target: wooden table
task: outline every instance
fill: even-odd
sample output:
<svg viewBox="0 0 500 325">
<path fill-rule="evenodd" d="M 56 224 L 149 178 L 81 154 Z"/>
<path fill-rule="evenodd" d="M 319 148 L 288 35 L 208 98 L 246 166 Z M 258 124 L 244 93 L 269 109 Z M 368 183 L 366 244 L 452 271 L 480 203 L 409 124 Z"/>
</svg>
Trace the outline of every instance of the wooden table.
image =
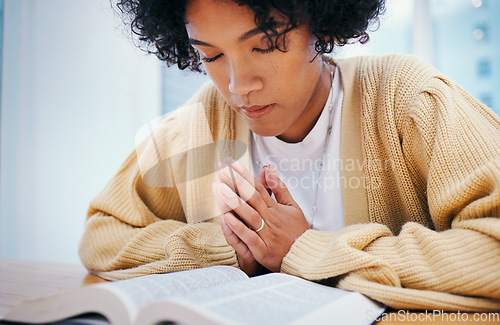
<svg viewBox="0 0 500 325">
<path fill-rule="evenodd" d="M 107 281 L 91 274 L 81 265 L 75 264 L 66 264 L 56 263 L 0 259 L 0 315 L 5 315 L 7 311 L 27 298 L 46 295 L 69 289 L 76 288 L 80 286 Z"/>
<path fill-rule="evenodd" d="M 0 315 L 5 315 L 7 311 L 27 298 L 46 295 L 94 283 L 104 282 L 105 280 L 96 276 L 89 274 L 83 266 L 75 264 L 66 264 L 3 259 L 0 258 Z M 422 312 L 410 312 L 402 310 L 388 313 L 385 318 L 377 323 L 377 325 L 385 325 L 408 324 L 417 325 L 438 324 L 442 325 L 461 324 L 467 325 L 472 324 L 479 324 L 496 325 L 500 324 L 500 313 L 484 314 L 479 315 L 486 319 L 474 321 L 474 313 L 450 313 L 446 315 L 432 315 L 434 311 Z"/>
</svg>

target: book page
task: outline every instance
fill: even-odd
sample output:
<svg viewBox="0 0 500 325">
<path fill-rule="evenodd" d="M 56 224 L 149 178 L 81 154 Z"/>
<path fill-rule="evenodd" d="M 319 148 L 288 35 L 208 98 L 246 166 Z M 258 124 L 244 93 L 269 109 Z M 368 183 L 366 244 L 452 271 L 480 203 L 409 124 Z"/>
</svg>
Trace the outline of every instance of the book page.
<svg viewBox="0 0 500 325">
<path fill-rule="evenodd" d="M 139 309 L 151 302 L 156 300 L 189 293 L 211 287 L 218 286 L 231 282 L 241 280 L 248 279 L 248 276 L 242 271 L 236 268 L 228 266 L 215 266 L 211 267 L 165 274 L 155 274 L 127 280 L 99 284 L 95 285 L 105 287 L 110 290 L 119 295 L 131 309 Z"/>
<path fill-rule="evenodd" d="M 360 294 L 318 284 L 288 275 L 274 273 L 252 278 L 246 281 L 236 282 L 178 297 L 171 300 L 187 306 L 196 306 L 195 310 L 208 314 L 213 319 L 222 323 L 241 324 L 312 324 L 307 321 L 307 315 L 314 315 L 314 324 L 332 324 L 335 319 L 350 319 L 349 315 L 341 315 L 341 313 L 349 314 L 353 312 L 358 314 L 357 321 L 359 314 L 365 315 L 367 310 L 360 310 L 370 304 L 379 308 L 374 312 L 368 313 L 377 317 L 376 312 L 382 313 L 384 308 Z M 371 324 L 373 320 L 362 318 L 360 324 Z M 329 311 L 324 309 L 329 306 L 338 306 Z M 343 305 L 343 300 L 349 301 L 348 306 Z M 349 324 L 356 324 L 354 321 Z"/>
<path fill-rule="evenodd" d="M 133 306 L 130 308 L 113 292 L 108 289 L 98 285 L 89 285 L 89 286 L 74 289 L 57 294 L 26 300 L 12 309 L 5 315 L 5 319 L 12 322 L 33 323 L 53 323 L 57 321 L 61 321 L 79 315 L 91 313 L 95 313 L 104 316 L 100 320 L 104 317 L 113 324 L 130 324 L 132 320 L 138 312 Z M 61 323 L 67 323 L 66 320 Z"/>
</svg>

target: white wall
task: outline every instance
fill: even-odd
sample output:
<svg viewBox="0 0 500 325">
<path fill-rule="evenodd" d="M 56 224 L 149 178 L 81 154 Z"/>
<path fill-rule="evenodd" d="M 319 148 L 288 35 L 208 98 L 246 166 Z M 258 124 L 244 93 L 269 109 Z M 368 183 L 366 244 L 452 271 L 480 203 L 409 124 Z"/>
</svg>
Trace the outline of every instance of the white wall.
<svg viewBox="0 0 500 325">
<path fill-rule="evenodd" d="M 335 49 L 335 56 L 344 57 L 364 55 L 382 55 L 391 53 L 415 54 L 413 47 L 412 40 L 414 26 L 412 21 L 415 17 L 415 10 L 416 2 L 428 1 L 426 0 L 386 0 L 386 9 L 383 14 L 379 16 L 380 23 L 370 26 L 368 30 L 370 38 L 367 44 L 361 44 L 357 42 L 344 47 Z M 417 29 L 415 31 L 417 35 L 421 31 Z M 422 14 L 421 10 L 418 14 Z"/>
<path fill-rule="evenodd" d="M 110 0 L 5 0 L 4 15 L 3 63 L 1 117 L 0 257 L 70 262 L 78 262 L 77 249 L 89 201 L 102 189 L 134 146 L 135 132 L 143 125 L 161 113 L 161 94 L 160 63 L 154 56 L 146 56 L 132 46 L 119 20 L 110 7 Z"/>
</svg>

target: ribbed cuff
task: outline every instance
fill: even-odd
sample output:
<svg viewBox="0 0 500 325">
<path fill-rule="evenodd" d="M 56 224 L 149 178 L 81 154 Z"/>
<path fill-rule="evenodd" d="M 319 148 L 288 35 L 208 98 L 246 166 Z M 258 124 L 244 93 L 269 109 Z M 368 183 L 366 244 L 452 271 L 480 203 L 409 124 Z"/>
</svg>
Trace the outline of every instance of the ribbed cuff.
<svg viewBox="0 0 500 325">
<path fill-rule="evenodd" d="M 290 274 L 302 277 L 311 280 L 317 280 L 334 277 L 340 275 L 362 268 L 376 266 L 384 264 L 380 259 L 375 259 L 370 255 L 363 251 L 365 247 L 371 244 L 373 240 L 383 236 L 392 235 L 386 226 L 378 224 L 360 224 L 347 227 L 340 231 L 334 232 L 311 230 L 306 231 L 302 236 L 298 238 L 282 261 L 281 272 Z"/>
<path fill-rule="evenodd" d="M 306 230 L 294 243 L 285 257 L 283 258 L 280 272 L 310 279 L 320 278 L 319 274 L 320 272 L 314 272 L 315 267 L 314 266 L 322 257 L 331 245 L 335 233 L 322 231 L 310 230 Z"/>
<path fill-rule="evenodd" d="M 190 225 L 181 229 L 176 235 L 182 239 L 176 242 L 187 246 L 180 248 L 181 252 L 190 255 L 194 253 L 194 259 L 200 262 L 200 267 L 204 267 L 216 265 L 228 265 L 237 267 L 238 263 L 234 249 L 227 243 L 219 225 L 213 222 L 204 222 L 193 225 Z M 187 256 L 187 259 L 192 259 L 192 257 Z"/>
</svg>

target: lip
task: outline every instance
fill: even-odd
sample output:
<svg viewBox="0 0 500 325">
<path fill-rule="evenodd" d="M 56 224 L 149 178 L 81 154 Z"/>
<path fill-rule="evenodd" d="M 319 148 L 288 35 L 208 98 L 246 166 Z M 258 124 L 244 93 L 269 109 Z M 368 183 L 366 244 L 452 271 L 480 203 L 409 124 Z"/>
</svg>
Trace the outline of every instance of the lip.
<svg viewBox="0 0 500 325">
<path fill-rule="evenodd" d="M 264 117 L 268 115 L 273 109 L 275 105 L 276 104 L 270 104 L 268 105 L 259 105 L 249 106 L 240 107 L 241 111 L 249 118 L 254 119 L 259 119 Z"/>
</svg>

